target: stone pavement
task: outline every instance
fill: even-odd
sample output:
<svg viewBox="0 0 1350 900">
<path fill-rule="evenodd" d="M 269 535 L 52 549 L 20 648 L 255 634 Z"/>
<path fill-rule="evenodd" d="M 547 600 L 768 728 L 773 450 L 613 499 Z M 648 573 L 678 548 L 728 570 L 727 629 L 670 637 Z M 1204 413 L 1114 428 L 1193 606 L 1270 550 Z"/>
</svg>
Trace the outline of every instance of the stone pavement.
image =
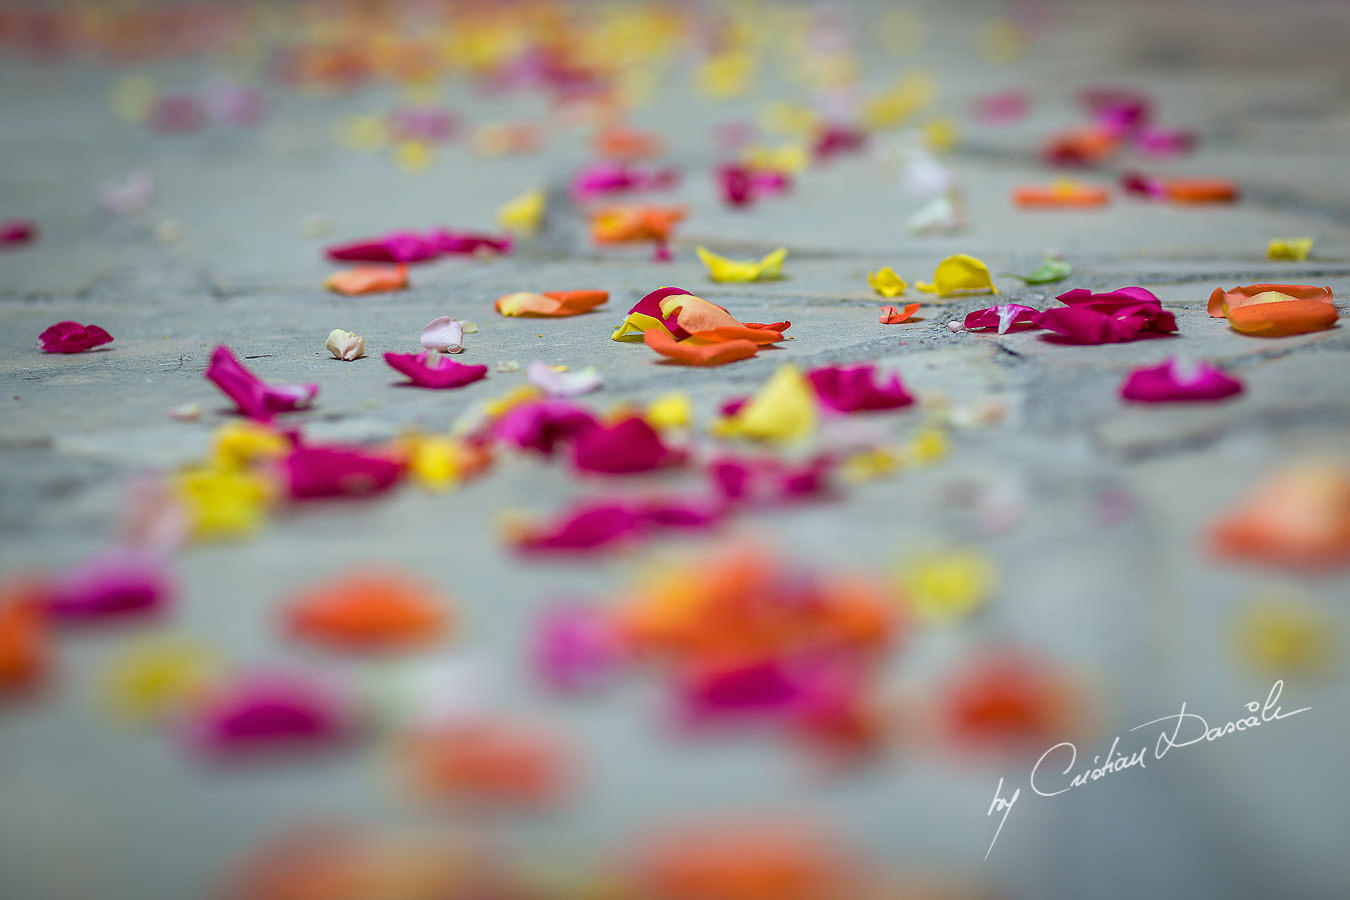
<svg viewBox="0 0 1350 900">
<path fill-rule="evenodd" d="M 1293 459 L 1348 456 L 1350 341 L 1345 327 L 1279 340 L 1242 336 L 1205 313 L 1212 288 L 1260 282 L 1319 284 L 1350 296 L 1350 70 L 1343 53 L 1350 17 L 1339 2 L 1048 5 L 1046 30 L 1017 62 L 993 63 L 977 52 L 976 34 L 1002 7 L 925 3 L 926 44 L 902 58 L 864 38 L 866 89 L 880 90 L 909 68 L 929 69 L 963 137 L 943 159 L 961 178 L 971 225 L 958 235 L 910 237 L 904 219 L 917 208 L 885 143 L 802 176 L 792 192 L 743 211 L 722 207 L 711 180 L 713 126 L 802 91 L 770 71 L 751 95 L 714 105 L 698 97 L 681 67 L 631 119 L 666 136 L 686 178 L 669 200 L 690 206 L 669 264 L 651 263 L 649 248 L 595 249 L 563 189 L 589 155 L 583 130 L 557 133 L 542 154 L 484 160 L 457 139 L 421 177 L 337 145 L 330 132 L 340 115 L 387 111 L 398 93 L 384 86 L 324 97 L 268 88 L 269 115 L 260 129 L 159 137 L 108 112 L 108 89 L 130 70 L 78 59 L 62 66 L 0 58 L 0 216 L 36 219 L 38 242 L 0 255 L 0 466 L 0 569 L 64 568 L 109 544 L 129 479 L 198 461 L 227 415 L 222 397 L 200 376 L 213 346 L 227 343 L 266 380 L 322 385 L 314 411 L 293 417 L 313 440 L 383 441 L 414 427 L 441 431 L 473 405 L 525 382 L 509 372 L 449 393 L 395 389 L 380 352 L 414 348 L 422 324 L 445 313 L 476 322 L 463 362 L 543 361 L 601 370 L 600 407 L 687 391 L 704 425 L 724 400 L 749 393 L 779 367 L 870 361 L 899 372 L 921 406 L 866 423 L 887 440 L 902 440 L 940 409 L 997 400 L 1007 415 L 994 426 L 952 430 L 952 453 L 937 465 L 845 488 L 841 501 L 746 516 L 718 535 L 585 562 L 521 561 L 499 538 L 503 509 L 547 514 L 613 489 L 528 459 L 506 459 L 484 477 L 443 495 L 408 488 L 370 502 L 334 503 L 275 517 L 253 539 L 188 547 L 174 563 L 184 591 L 168 629 L 204 641 L 238 665 L 290 662 L 349 678 L 366 666 L 297 647 L 276 628 L 276 602 L 289 591 L 353 561 L 378 561 L 437 580 L 456 598 L 456 636 L 442 654 L 482 665 L 504 710 L 556 724 L 585 753 L 586 789 L 564 812 L 509 822 L 508 839 L 547 858 L 600 856 L 652 822 L 743 809 L 806 808 L 885 863 L 1010 897 L 1338 897 L 1350 887 L 1343 763 L 1350 709 L 1343 676 L 1286 680 L 1286 706 L 1312 708 L 1291 721 L 1186 751 L 1057 798 L 1034 797 L 1025 787 L 1027 761 L 894 758 L 842 778 L 818 779 L 782 741 L 760 734 L 684 743 L 664 732 L 651 686 L 630 684 L 596 702 L 558 702 L 521 665 L 524 641 L 546 599 L 612 595 L 656 555 L 694 557 L 741 533 L 818 566 L 883 570 L 925 550 L 974 545 L 997 565 L 998 588 L 986 611 L 956 628 L 921 630 L 889 668 L 896 685 L 923 696 L 946 661 L 987 641 L 1014 641 L 1080 674 L 1092 697 L 1093 756 L 1133 725 L 1189 708 L 1225 722 L 1279 676 L 1245 665 L 1231 646 L 1238 611 L 1259 594 L 1293 594 L 1329 618 L 1334 640 L 1346 642 L 1348 582 L 1216 562 L 1203 552 L 1204 527 L 1263 472 Z M 304 816 L 332 816 L 393 828 L 426 819 L 393 791 L 370 753 L 225 775 L 205 772 L 160 732 L 112 725 L 99 708 L 99 679 L 132 630 L 62 637 L 54 688 L 38 702 L 0 710 L 0 895 L 11 897 L 197 897 L 264 835 Z M 1046 133 L 1081 121 L 1072 96 L 1091 84 L 1126 84 L 1153 94 L 1162 119 L 1201 135 L 1195 154 L 1139 168 L 1235 179 L 1241 203 L 1186 208 L 1122 198 L 1099 212 L 1028 212 L 1010 205 L 1012 186 L 1053 180 L 1035 154 Z M 1145 286 L 1177 317 L 1179 337 L 1115 345 L 1064 347 L 1031 332 L 999 336 L 951 332 L 946 324 L 990 303 L 986 296 L 925 302 L 914 324 L 880 326 L 866 273 L 888 264 L 913 284 L 953 252 L 985 259 L 1006 300 L 1044 308 L 1061 289 Z M 319 288 L 332 267 L 299 222 L 322 212 L 339 240 L 437 224 L 489 230 L 504 200 L 543 184 L 553 200 L 543 235 L 504 257 L 427 263 L 401 294 L 340 298 Z M 625 309 L 658 285 L 681 285 L 751 321 L 792 320 L 792 340 L 753 359 L 710 370 L 658 366 L 649 350 L 608 339 Z M 1115 390 L 1127 371 L 1177 354 L 1215 362 L 1247 382 L 1244 395 L 1223 403 L 1180 408 L 1124 405 Z M 608 289 L 608 306 L 570 320 L 501 319 L 490 304 L 511 290 Z M 699 243 L 738 257 L 789 247 L 785 280 L 745 285 L 712 284 L 692 251 Z M 158 179 L 150 211 L 125 220 L 96 209 L 95 185 L 142 165 Z M 543 100 L 531 92 L 487 100 L 457 80 L 439 98 L 470 122 L 540 115 Z M 66 357 L 38 353 L 36 334 L 63 318 L 101 324 L 117 338 L 107 350 Z M 970 119 L 973 97 L 1022 86 L 1035 101 L 1027 118 L 998 128 Z M 1013 526 L 992 535 L 956 494 L 1004 491 L 1022 511 Z M 996 273 L 1029 270 L 1048 252 L 1061 252 L 1076 270 L 1065 284 L 1026 287 Z M 1000 776 L 1025 788 L 988 862 L 981 862 L 997 821 L 985 814 Z M 371 357 L 349 365 L 327 357 L 322 340 L 337 326 L 365 336 Z M 181 63 L 135 67 L 165 85 L 197 86 L 207 67 Z M 1267 261 L 1269 238 L 1315 236 L 1309 262 Z M 207 411 L 198 422 L 171 421 L 166 410 L 195 401 Z M 620 491 L 682 483 L 646 475 Z M 166 244 L 153 231 L 170 218 L 182 237 Z M 1118 165 L 1081 177 L 1112 183 Z M 862 23 L 879 5 L 846 7 Z"/>
</svg>

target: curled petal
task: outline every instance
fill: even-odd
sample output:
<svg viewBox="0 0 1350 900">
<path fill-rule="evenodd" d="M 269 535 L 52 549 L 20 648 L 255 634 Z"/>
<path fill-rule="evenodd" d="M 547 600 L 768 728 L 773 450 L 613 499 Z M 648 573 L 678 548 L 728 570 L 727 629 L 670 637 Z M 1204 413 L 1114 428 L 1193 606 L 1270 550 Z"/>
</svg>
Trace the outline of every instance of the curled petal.
<svg viewBox="0 0 1350 900">
<path fill-rule="evenodd" d="M 222 345 L 214 350 L 204 376 L 235 402 L 241 413 L 257 421 L 268 422 L 275 414 L 307 408 L 319 390 L 318 384 L 290 385 L 270 385 L 262 381 L 240 363 L 228 348 Z"/>
<path fill-rule="evenodd" d="M 1208 301 L 1208 312 L 1211 317 L 1224 318 L 1233 309 L 1256 303 L 1296 300 L 1316 301 L 1332 305 L 1334 298 L 1331 288 L 1306 285 L 1258 284 L 1226 290 L 1217 287 Z"/>
<path fill-rule="evenodd" d="M 353 361 L 365 355 L 365 342 L 363 337 L 341 329 L 334 329 L 327 337 L 325 347 L 336 359 L 347 361 Z"/>
<path fill-rule="evenodd" d="M 907 288 L 907 284 L 891 267 L 885 266 L 875 272 L 869 272 L 867 279 L 869 286 L 877 293 L 886 298 L 894 298 L 904 293 Z"/>
<path fill-rule="evenodd" d="M 787 252 L 786 247 L 781 247 L 766 255 L 758 261 L 748 260 L 735 260 L 723 257 L 700 246 L 695 249 L 698 256 L 708 270 L 712 280 L 719 282 L 748 282 L 781 278 L 783 265 Z"/>
<path fill-rule="evenodd" d="M 880 324 L 898 324 L 908 321 L 918 310 L 921 304 L 917 303 L 906 304 L 902 309 L 892 305 L 882 306 L 879 318 Z"/>
<path fill-rule="evenodd" d="M 538 293 L 518 292 L 497 298 L 495 307 L 500 314 L 510 317 L 563 317 L 581 314 L 608 302 L 608 291 L 575 290 Z"/>
<path fill-rule="evenodd" d="M 419 387 L 437 389 L 450 389 L 462 387 L 487 377 L 487 365 L 464 365 L 429 351 L 420 354 L 385 352 L 384 358 L 388 365 L 409 378 L 412 384 Z"/>
<path fill-rule="evenodd" d="M 428 351 L 446 353 L 459 353 L 463 351 L 464 328 L 462 323 L 448 316 L 441 316 L 428 323 L 421 333 L 420 342 Z"/>
<path fill-rule="evenodd" d="M 961 293 L 998 293 L 987 265 L 980 260 L 965 254 L 958 254 L 946 258 L 937 266 L 933 282 L 929 284 L 920 283 L 916 286 L 923 291 L 944 296 Z"/>
</svg>

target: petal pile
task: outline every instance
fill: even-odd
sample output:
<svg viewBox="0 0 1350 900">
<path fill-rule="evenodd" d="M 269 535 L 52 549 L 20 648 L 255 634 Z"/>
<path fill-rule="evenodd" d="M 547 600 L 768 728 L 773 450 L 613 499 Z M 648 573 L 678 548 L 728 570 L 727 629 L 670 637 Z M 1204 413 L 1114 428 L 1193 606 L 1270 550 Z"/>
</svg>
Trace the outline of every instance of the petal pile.
<svg viewBox="0 0 1350 900">
<path fill-rule="evenodd" d="M 1076 289 L 1057 296 L 1066 305 L 1045 310 L 1036 320 L 1039 325 L 1074 343 L 1093 344 L 1128 342 L 1141 338 L 1173 333 L 1177 330 L 1173 314 L 1163 310 L 1157 297 L 1144 288 L 1131 286 L 1104 293 L 1094 293 L 1086 289 Z"/>
</svg>

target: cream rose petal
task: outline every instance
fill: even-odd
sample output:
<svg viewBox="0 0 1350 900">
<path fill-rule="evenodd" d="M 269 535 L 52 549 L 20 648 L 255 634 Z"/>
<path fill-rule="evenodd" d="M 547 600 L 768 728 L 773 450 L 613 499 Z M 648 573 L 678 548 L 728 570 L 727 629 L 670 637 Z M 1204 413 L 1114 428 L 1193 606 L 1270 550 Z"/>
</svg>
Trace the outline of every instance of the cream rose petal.
<svg viewBox="0 0 1350 900">
<path fill-rule="evenodd" d="M 442 316 L 433 320 L 424 327 L 420 340 L 422 345 L 428 350 L 446 353 L 460 353 L 463 349 L 464 327 L 461 323 L 447 316 Z"/>
</svg>

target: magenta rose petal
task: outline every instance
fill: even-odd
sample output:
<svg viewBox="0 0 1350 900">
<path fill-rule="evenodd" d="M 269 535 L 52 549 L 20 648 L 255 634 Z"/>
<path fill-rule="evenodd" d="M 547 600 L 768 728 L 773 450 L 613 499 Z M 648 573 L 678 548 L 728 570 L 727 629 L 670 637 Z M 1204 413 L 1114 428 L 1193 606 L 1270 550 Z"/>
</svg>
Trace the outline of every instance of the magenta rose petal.
<svg viewBox="0 0 1350 900">
<path fill-rule="evenodd" d="M 470 365 L 459 363 L 433 352 L 428 351 L 421 353 L 402 353 L 386 352 L 383 357 L 389 366 L 409 378 L 413 386 L 434 389 L 450 389 L 462 387 L 486 378 L 488 369 L 487 365 Z"/>
<path fill-rule="evenodd" d="M 177 588 L 163 561 L 152 555 L 126 550 L 104 554 L 90 559 L 51 584 L 45 606 L 48 615 L 56 622 L 89 623 L 123 619 L 151 617 L 163 612 Z"/>
<path fill-rule="evenodd" d="M 403 463 L 397 459 L 340 446 L 302 446 L 295 447 L 279 464 L 289 497 L 294 500 L 367 495 L 384 492 L 396 484 L 403 474 Z"/>
<path fill-rule="evenodd" d="M 578 470 L 606 474 L 632 474 L 650 471 L 682 461 L 683 456 L 680 452 L 667 447 L 656 430 L 641 417 L 633 417 L 609 426 L 602 425 L 581 431 L 573 442 L 573 462 Z"/>
<path fill-rule="evenodd" d="M 897 374 L 892 373 L 884 380 L 879 380 L 875 365 L 862 365 L 853 367 L 826 366 L 806 373 L 822 403 L 827 407 L 839 412 L 873 411 L 899 408 L 913 404 L 913 398 L 905 389 Z"/>
<path fill-rule="evenodd" d="M 78 353 L 112 342 L 114 338 L 102 327 L 95 325 L 85 325 L 72 321 L 61 321 L 47 328 L 39 336 L 39 347 L 43 352 L 67 354 Z"/>
<path fill-rule="evenodd" d="M 993 328 L 999 335 L 1011 331 L 1030 330 L 1042 327 L 1036 323 L 1040 312 L 1032 307 L 1011 303 L 992 306 L 971 312 L 964 318 L 964 328 L 973 331 L 986 331 Z"/>
<path fill-rule="evenodd" d="M 1241 381 L 1204 362 L 1193 363 L 1172 358 L 1156 366 L 1139 368 L 1131 372 L 1120 386 L 1120 396 L 1127 400 L 1146 403 L 1213 401 L 1240 394 L 1245 389 Z"/>
<path fill-rule="evenodd" d="M 533 450 L 550 457 L 561 444 L 570 443 L 580 434 L 600 426 L 595 417 L 586 408 L 564 401 L 548 400 L 537 402 L 520 404 L 507 412 L 492 425 L 492 433 L 497 439 L 521 448 Z"/>
<path fill-rule="evenodd" d="M 320 388 L 316 383 L 268 385 L 240 363 L 227 346 L 221 345 L 214 350 L 204 376 L 235 402 L 240 412 L 256 421 L 269 422 L 275 414 L 308 408 Z"/>
<path fill-rule="evenodd" d="M 220 688 L 189 714 L 183 732 L 183 739 L 191 750 L 211 759 L 230 760 L 287 752 L 327 749 L 355 735 L 356 713 L 346 699 L 331 686 L 303 676 L 279 674 L 250 674 Z"/>
</svg>

